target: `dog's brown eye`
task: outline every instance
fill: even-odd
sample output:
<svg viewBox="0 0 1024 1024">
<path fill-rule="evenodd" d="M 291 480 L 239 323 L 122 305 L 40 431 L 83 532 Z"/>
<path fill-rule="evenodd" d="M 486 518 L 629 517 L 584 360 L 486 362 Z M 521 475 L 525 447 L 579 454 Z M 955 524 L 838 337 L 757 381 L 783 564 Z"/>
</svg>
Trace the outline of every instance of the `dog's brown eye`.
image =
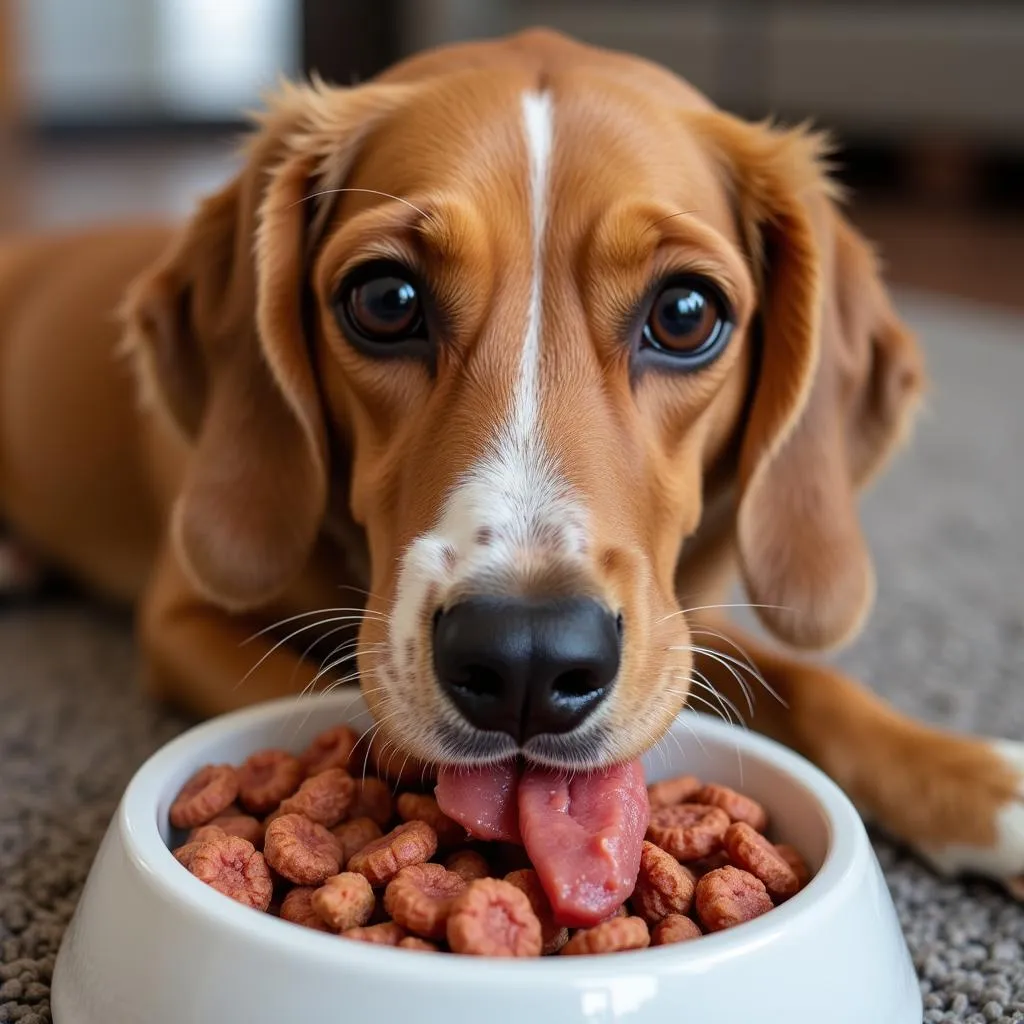
<svg viewBox="0 0 1024 1024">
<path fill-rule="evenodd" d="M 376 262 L 357 269 L 342 282 L 334 301 L 335 316 L 351 342 L 369 353 L 412 354 L 407 343 L 411 343 L 414 349 L 422 344 L 427 335 L 421 294 L 413 274 L 397 263 Z"/>
<path fill-rule="evenodd" d="M 643 329 L 643 338 L 647 345 L 682 360 L 691 368 L 705 364 L 717 355 L 727 337 L 731 326 L 724 306 L 714 289 L 699 282 L 680 281 L 669 284 L 656 296 Z"/>
<path fill-rule="evenodd" d="M 348 312 L 354 326 L 367 338 L 373 340 L 398 340 L 410 337 L 421 322 L 419 297 L 415 286 L 407 280 L 392 276 L 384 276 L 368 280 L 352 288 L 348 297 Z"/>
</svg>

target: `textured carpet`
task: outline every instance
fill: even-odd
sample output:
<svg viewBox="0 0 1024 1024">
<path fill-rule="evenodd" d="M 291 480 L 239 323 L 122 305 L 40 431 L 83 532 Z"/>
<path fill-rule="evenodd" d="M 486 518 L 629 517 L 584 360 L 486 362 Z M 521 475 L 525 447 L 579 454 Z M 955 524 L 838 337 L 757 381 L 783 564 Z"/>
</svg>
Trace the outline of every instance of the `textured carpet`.
<svg viewBox="0 0 1024 1024">
<path fill-rule="evenodd" d="M 901 307 L 925 336 L 935 389 L 914 446 L 865 503 L 865 518 L 879 561 L 878 609 L 864 638 L 840 660 L 902 708 L 932 721 L 994 735 L 1024 739 L 1024 481 L 1021 474 L 1024 428 L 1019 392 L 1024 380 L 1024 320 L 958 304 L 905 295 Z M 126 621 L 82 604 L 52 604 L 0 612 L 0 1021 L 49 1022 L 48 985 L 57 946 L 104 828 L 129 777 L 143 759 L 185 725 L 143 700 L 134 685 L 135 663 Z M 881 838 L 876 844 L 922 980 L 927 1022 L 1024 1022 L 1024 911 L 990 885 L 943 882 Z"/>
</svg>

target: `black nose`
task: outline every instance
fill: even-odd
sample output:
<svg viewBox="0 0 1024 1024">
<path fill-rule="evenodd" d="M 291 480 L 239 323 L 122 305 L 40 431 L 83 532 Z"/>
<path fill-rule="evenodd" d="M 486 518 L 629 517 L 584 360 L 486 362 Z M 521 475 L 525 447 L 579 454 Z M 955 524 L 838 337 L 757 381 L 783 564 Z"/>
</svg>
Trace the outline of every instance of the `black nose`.
<svg viewBox="0 0 1024 1024">
<path fill-rule="evenodd" d="M 620 646 L 618 621 L 603 605 L 592 599 L 578 598 L 538 602 L 507 598 L 481 597 L 465 600 L 437 617 L 434 636 L 434 666 L 440 684 L 468 721 L 480 729 L 507 732 L 521 743 L 538 734 L 566 732 L 580 723 L 607 695 L 619 668 Z"/>
</svg>

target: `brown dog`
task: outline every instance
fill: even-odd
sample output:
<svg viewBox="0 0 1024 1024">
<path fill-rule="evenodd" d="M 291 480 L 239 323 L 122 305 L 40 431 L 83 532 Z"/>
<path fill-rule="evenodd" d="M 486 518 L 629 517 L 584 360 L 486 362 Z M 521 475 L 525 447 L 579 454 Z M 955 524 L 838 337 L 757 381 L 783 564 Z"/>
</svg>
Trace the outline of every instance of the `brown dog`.
<svg viewBox="0 0 1024 1024">
<path fill-rule="evenodd" d="M 292 87 L 281 92 L 262 121 L 239 177 L 202 204 L 184 229 L 119 229 L 13 243 L 0 250 L 0 511 L 31 549 L 104 593 L 138 602 L 140 639 L 153 692 L 207 714 L 313 686 L 320 664 L 301 650 L 329 633 L 342 642 L 331 669 L 356 666 L 384 744 L 397 754 L 435 764 L 478 763 L 517 751 L 549 766 L 596 766 L 635 757 L 662 733 L 686 699 L 693 669 L 740 705 L 746 655 L 781 701 L 760 690 L 751 723 L 818 762 L 874 818 L 949 870 L 974 869 L 1008 883 L 1024 869 L 1023 747 L 946 735 L 903 718 L 850 680 L 745 636 L 715 612 L 737 570 L 768 629 L 797 648 L 833 647 L 856 634 L 872 601 L 872 573 L 854 498 L 904 436 L 923 378 L 918 349 L 891 309 L 870 250 L 837 211 L 815 136 L 736 121 L 659 67 L 533 31 L 508 40 L 429 52 L 358 88 Z"/>
</svg>

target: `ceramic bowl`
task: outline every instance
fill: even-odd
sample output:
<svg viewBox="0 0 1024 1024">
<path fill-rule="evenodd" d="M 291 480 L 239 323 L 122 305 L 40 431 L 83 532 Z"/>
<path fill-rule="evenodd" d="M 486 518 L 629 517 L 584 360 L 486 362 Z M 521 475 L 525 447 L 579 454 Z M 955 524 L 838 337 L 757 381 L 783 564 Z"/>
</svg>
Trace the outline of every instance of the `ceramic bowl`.
<svg viewBox="0 0 1024 1024">
<path fill-rule="evenodd" d="M 690 1024 L 921 1024 L 920 990 L 887 888 L 859 816 L 842 792 L 811 764 L 768 739 L 688 712 L 645 760 L 649 780 L 689 773 L 739 788 L 767 806 L 777 839 L 797 846 L 816 873 L 799 895 L 756 921 L 688 943 L 608 956 L 506 961 L 415 953 L 340 940 L 244 908 L 198 881 L 176 863 L 168 848 L 168 805 L 195 769 L 209 762 L 241 762 L 250 752 L 269 746 L 304 747 L 315 733 L 344 720 L 365 725 L 366 712 L 359 700 L 345 694 L 299 701 L 289 698 L 211 720 L 181 735 L 152 756 L 136 773 L 105 836 L 57 958 L 52 997 L 55 1024 L 311 1024 L 318 1022 L 485 1024 L 628 1022 L 650 1024 L 684 1020 Z"/>
</svg>

